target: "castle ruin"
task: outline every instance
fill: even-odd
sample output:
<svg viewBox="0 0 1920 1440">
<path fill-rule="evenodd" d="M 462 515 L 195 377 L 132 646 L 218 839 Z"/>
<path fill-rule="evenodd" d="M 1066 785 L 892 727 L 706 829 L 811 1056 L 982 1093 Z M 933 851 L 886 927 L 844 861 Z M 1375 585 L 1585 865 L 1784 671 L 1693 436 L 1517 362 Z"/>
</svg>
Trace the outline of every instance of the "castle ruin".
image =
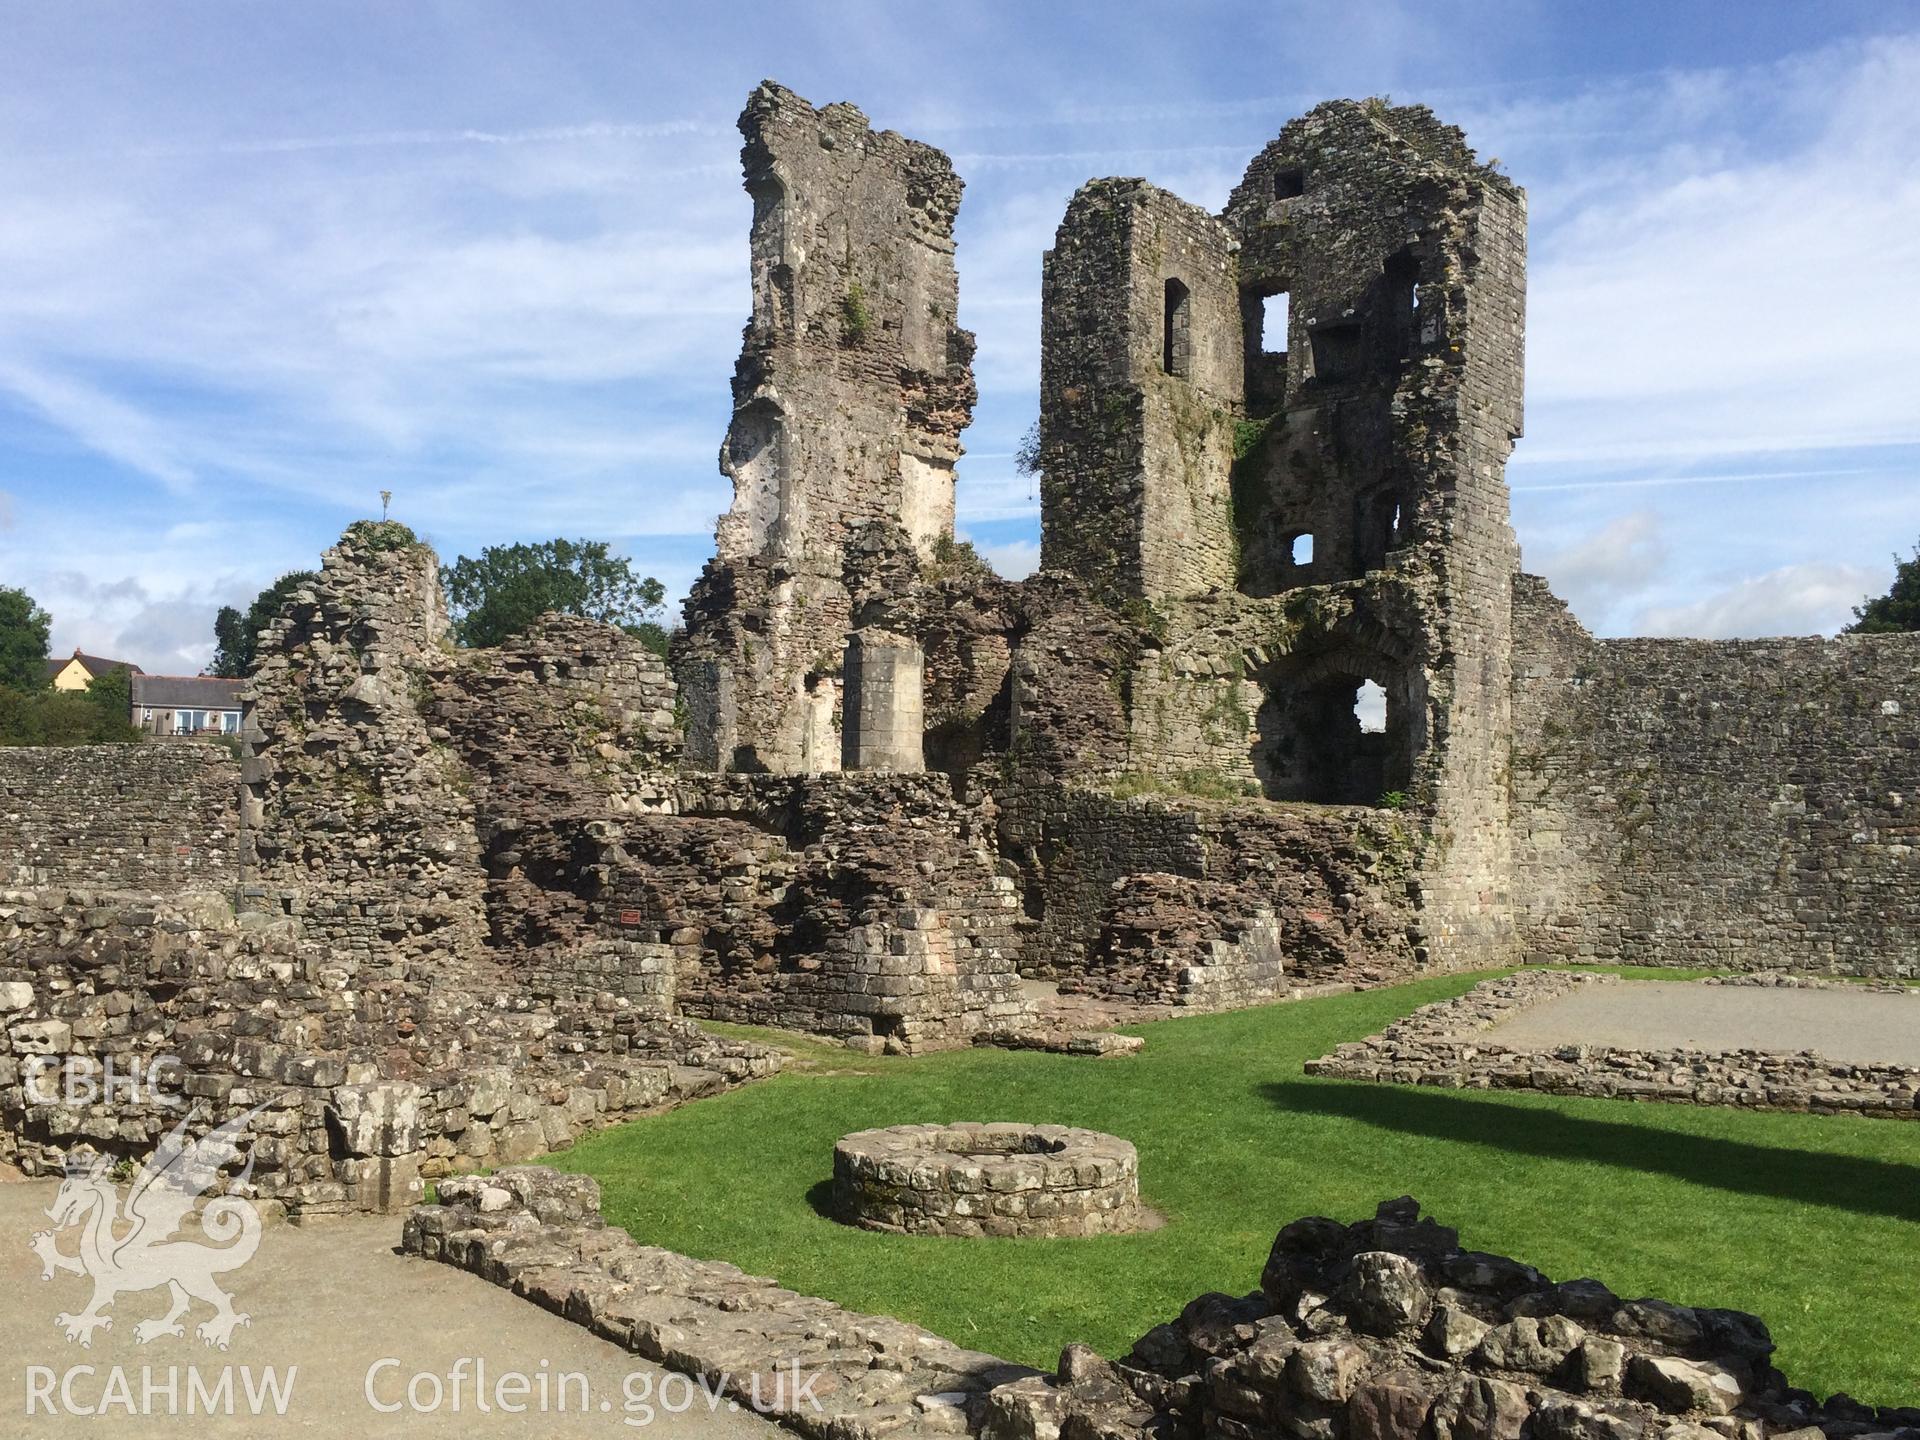
<svg viewBox="0 0 1920 1440">
<path fill-rule="evenodd" d="M 1306 989 L 1545 959 L 1920 975 L 1915 764 L 1920 751 L 1920 636 L 1730 642 L 1594 640 L 1520 563 L 1502 470 L 1522 425 L 1526 198 L 1425 108 L 1334 100 L 1285 126 L 1215 215 L 1139 179 L 1095 179 L 1074 195 L 1044 265 L 1041 386 L 1042 568 L 1024 582 L 998 578 L 954 538 L 956 467 L 975 396 L 953 255 L 961 182 L 940 152 L 765 83 L 742 114 L 753 290 L 721 463 L 736 492 L 667 664 L 615 628 L 553 615 L 494 651 L 451 646 L 434 555 L 398 524 L 355 524 L 262 638 L 240 760 L 196 748 L 0 752 L 0 1153 L 39 1171 L 76 1146 L 137 1150 L 176 1118 L 158 1105 L 37 1102 L 31 1075 L 166 1054 L 191 1102 L 213 1117 L 275 1097 L 254 1149 L 255 1185 L 294 1209 L 391 1208 L 452 1171 L 523 1158 L 590 1127 L 769 1072 L 772 1052 L 706 1036 L 689 1017 L 795 1027 L 876 1049 L 912 1051 L 1041 1031 L 1034 981 L 1135 1014 L 1256 1004 Z M 1367 725 L 1355 704 L 1375 686 L 1385 721 Z"/>
</svg>

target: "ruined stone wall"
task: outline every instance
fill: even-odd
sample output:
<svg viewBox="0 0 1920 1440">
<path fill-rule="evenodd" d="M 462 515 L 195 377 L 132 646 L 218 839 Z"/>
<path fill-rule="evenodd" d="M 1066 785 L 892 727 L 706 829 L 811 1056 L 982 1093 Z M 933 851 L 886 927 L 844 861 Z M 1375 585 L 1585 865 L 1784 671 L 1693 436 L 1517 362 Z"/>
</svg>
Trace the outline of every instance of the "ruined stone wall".
<svg viewBox="0 0 1920 1440">
<path fill-rule="evenodd" d="M 1240 314 L 1230 236 L 1220 223 L 1198 208 L 1141 180 L 1096 180 L 1077 191 L 1044 262 L 1042 356 L 1043 566 L 1075 575 L 1107 599 L 1160 602 L 1233 586 L 1236 563 L 1227 478 L 1242 387 Z"/>
<path fill-rule="evenodd" d="M 550 613 L 496 649 L 459 652 L 432 670 L 431 734 L 450 744 L 462 765 L 486 878 L 485 901 L 489 941 L 497 956 L 536 997 L 585 999 L 610 993 L 655 1015 L 670 1014 L 674 1002 L 671 959 L 596 923 L 591 912 L 592 867 L 583 859 L 582 842 L 622 816 L 671 810 L 676 803 L 674 775 L 682 748 L 676 697 L 664 661 L 615 626 Z"/>
<path fill-rule="evenodd" d="M 1920 637 L 1898 635 L 1718 642 L 1687 640 L 1593 640 L 1534 577 L 1524 577 L 1516 592 L 1514 799 L 1516 815 L 1515 881 L 1524 954 L 1534 958 L 1895 976 L 1920 976 L 1920 792 Z"/>
<path fill-rule="evenodd" d="M 1052 1375 L 1010 1364 L 886 1317 L 862 1316 L 721 1264 L 642 1245 L 604 1220 L 594 1180 L 541 1167 L 518 1167 L 441 1186 L 441 1202 L 410 1214 L 401 1243 L 407 1253 L 469 1270 L 652 1361 L 721 1383 L 736 1398 L 814 1440 L 892 1432 L 981 1436 L 983 1440 L 1291 1435 L 1327 1440 L 1656 1440 L 1704 1440 L 1708 1435 L 1836 1440 L 1869 1435 L 1908 1440 L 1920 1433 L 1920 1409 L 1875 1408 L 1838 1395 L 1823 1403 L 1773 1367 L 1774 1346 L 1765 1322 L 1742 1312 L 1620 1297 L 1596 1278 L 1556 1282 L 1521 1260 L 1461 1248 L 1461 1237 L 1405 1197 L 1380 1204 L 1373 1218 L 1349 1226 L 1327 1217 L 1304 1217 L 1281 1229 L 1253 1293 L 1204 1293 L 1111 1363 L 1084 1344 L 1067 1344 Z M 828 1336 L 789 1383 L 764 1394 L 756 1381 L 792 1361 L 796 1336 Z"/>
<path fill-rule="evenodd" d="M 1146 1003 L 1218 1008 L 1276 998 L 1287 989 L 1329 983 L 1375 984 L 1412 974 L 1418 963 L 1413 882 L 1420 844 L 1417 828 L 1390 814 L 1359 809 L 1222 802 L 1168 795 L 1121 798 L 1089 786 L 1034 786 L 1005 796 L 1000 826 L 1001 852 L 1020 872 L 1029 928 L 1022 950 L 1024 972 L 1061 981 L 1062 990 Z"/>
<path fill-rule="evenodd" d="M 987 806 L 955 802 L 944 775 L 871 775 L 828 777 L 685 777 L 674 816 L 632 819 L 609 833 L 594 863 L 607 867 L 599 913 L 633 942 L 670 946 L 678 966 L 677 1001 L 687 1014 L 800 1029 L 909 1050 L 963 1043 L 983 1029 L 1020 1029 L 1031 1021 L 1018 985 L 1018 900 L 1011 881 L 997 872 Z"/>
<path fill-rule="evenodd" d="M 618 1004 L 558 1008 L 536 1002 L 506 973 L 478 960 L 417 980 L 359 968 L 349 950 L 301 942 L 294 919 L 235 915 L 216 897 L 139 897 L 45 891 L 0 893 L 0 1158 L 35 1174 L 54 1173 L 72 1150 L 143 1159 L 178 1122 L 196 1137 L 225 1121 L 247 1116 L 230 1169 L 250 1165 L 250 1195 L 302 1215 L 401 1208 L 422 1199 L 428 1180 L 559 1149 L 587 1130 L 772 1073 L 779 1061 L 759 1047 L 731 1044 Z"/>
<path fill-rule="evenodd" d="M 0 884 L 23 888 L 62 887 L 135 891 L 228 890 L 239 881 L 239 765 L 224 748 L 200 744 L 128 745 L 63 747 L 0 747 Z"/>
<path fill-rule="evenodd" d="M 754 201 L 752 248 L 754 307 L 733 381 L 734 414 L 720 463 L 734 483 L 735 501 L 718 526 L 716 555 L 693 590 L 675 666 L 687 701 L 689 760 L 699 768 L 812 773 L 838 769 L 839 675 L 852 608 L 843 572 L 867 532 L 881 532 L 911 560 L 930 560 L 952 537 L 954 468 L 973 402 L 972 335 L 958 328 L 952 230 L 962 186 L 944 154 L 891 132 L 873 132 L 860 110 L 843 103 L 818 109 L 770 81 L 755 90 L 741 119 L 746 186 Z"/>
<path fill-rule="evenodd" d="M 1357 730 L 1342 718 L 1361 679 L 1387 691 L 1386 774 L 1394 790 L 1400 775 L 1432 831 L 1423 878 L 1429 947 L 1446 962 L 1503 954 L 1511 943 L 1504 766 L 1508 724 L 1508 588 L 1517 560 L 1502 469 L 1521 426 L 1525 251 L 1525 195 L 1473 155 L 1462 135 L 1423 108 L 1338 100 L 1314 107 L 1255 158 L 1222 217 L 1241 240 L 1240 281 L 1249 319 L 1249 410 L 1259 431 L 1243 440 L 1234 488 L 1244 587 L 1252 594 L 1299 593 L 1284 662 L 1258 677 L 1270 697 L 1257 720 L 1256 768 L 1268 793 L 1300 798 L 1290 767 L 1305 759 L 1307 773 L 1366 761 Z M 1394 586 L 1342 633 L 1318 624 L 1308 587 L 1339 586 L 1382 571 Z M 1288 334 L 1253 344 L 1251 320 L 1265 296 L 1288 293 Z M 1353 597 L 1331 594 L 1325 604 L 1346 607 Z"/>
<path fill-rule="evenodd" d="M 318 579 L 294 595 L 261 637 L 259 665 L 248 686 L 245 728 L 249 867 L 262 909 L 299 918 L 304 935 L 368 962 L 390 964 L 477 950 L 485 935 L 481 870 L 466 770 L 449 744 L 431 733 L 424 707 L 431 695 L 430 671 L 449 657 L 451 642 L 436 558 L 401 525 L 359 521 L 324 558 Z"/>
</svg>

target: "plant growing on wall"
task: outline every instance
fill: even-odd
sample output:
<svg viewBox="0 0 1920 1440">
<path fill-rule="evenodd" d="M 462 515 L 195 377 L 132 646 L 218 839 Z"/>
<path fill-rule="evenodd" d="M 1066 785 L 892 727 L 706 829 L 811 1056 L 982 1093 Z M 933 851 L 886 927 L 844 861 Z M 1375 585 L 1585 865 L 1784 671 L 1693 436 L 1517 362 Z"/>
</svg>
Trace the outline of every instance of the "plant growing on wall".
<svg viewBox="0 0 1920 1440">
<path fill-rule="evenodd" d="M 861 344 L 867 337 L 872 327 L 872 317 L 861 283 L 856 280 L 851 283 L 840 304 L 843 343 L 849 345 Z"/>
</svg>

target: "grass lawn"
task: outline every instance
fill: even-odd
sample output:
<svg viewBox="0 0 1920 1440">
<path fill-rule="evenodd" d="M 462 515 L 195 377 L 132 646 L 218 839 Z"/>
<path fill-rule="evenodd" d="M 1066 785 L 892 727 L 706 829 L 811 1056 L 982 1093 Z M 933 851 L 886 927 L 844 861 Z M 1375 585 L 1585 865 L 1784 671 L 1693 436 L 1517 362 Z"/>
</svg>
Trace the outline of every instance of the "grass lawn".
<svg viewBox="0 0 1920 1440">
<path fill-rule="evenodd" d="M 1880 1403 L 1920 1404 L 1920 1123 L 1742 1113 L 1725 1109 L 1448 1091 L 1309 1080 L 1301 1064 L 1424 1003 L 1462 992 L 1481 976 L 1453 976 L 1398 988 L 1137 1027 L 1149 1044 L 1138 1056 L 1105 1061 L 968 1050 L 914 1059 L 870 1059 L 801 1041 L 794 1073 L 588 1138 L 551 1163 L 596 1175 L 604 1187 L 606 1215 L 647 1243 L 726 1261 L 858 1309 L 907 1317 L 962 1343 L 1044 1367 L 1074 1338 L 1114 1355 L 1204 1290 L 1251 1291 L 1277 1228 L 1304 1214 L 1361 1219 L 1381 1200 L 1409 1192 L 1474 1248 L 1516 1256 L 1559 1280 L 1594 1275 L 1622 1294 L 1755 1311 L 1769 1322 L 1794 1384 Z M 841 1225 L 818 1212 L 837 1137 L 866 1126 L 960 1119 L 1034 1120 L 1089 1126 L 1129 1138 L 1140 1149 L 1142 1196 L 1170 1220 L 1158 1232 L 1084 1240 L 1003 1241 L 881 1236 Z"/>
</svg>

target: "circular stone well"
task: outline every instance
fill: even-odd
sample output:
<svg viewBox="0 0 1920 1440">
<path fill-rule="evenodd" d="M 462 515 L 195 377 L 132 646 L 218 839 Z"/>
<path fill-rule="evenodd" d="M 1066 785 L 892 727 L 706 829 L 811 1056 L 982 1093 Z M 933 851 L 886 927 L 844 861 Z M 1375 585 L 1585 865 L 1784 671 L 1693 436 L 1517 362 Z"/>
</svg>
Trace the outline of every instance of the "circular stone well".
<svg viewBox="0 0 1920 1440">
<path fill-rule="evenodd" d="M 957 1236 L 1050 1237 L 1099 1235 L 1144 1228 L 1145 1218 L 1138 1201 L 1138 1155 L 1133 1144 L 1100 1132 L 1063 1126 L 1003 1123 L 901 1125 L 853 1133 L 835 1146 L 833 1196 L 839 1218 L 872 1230 Z"/>
</svg>

